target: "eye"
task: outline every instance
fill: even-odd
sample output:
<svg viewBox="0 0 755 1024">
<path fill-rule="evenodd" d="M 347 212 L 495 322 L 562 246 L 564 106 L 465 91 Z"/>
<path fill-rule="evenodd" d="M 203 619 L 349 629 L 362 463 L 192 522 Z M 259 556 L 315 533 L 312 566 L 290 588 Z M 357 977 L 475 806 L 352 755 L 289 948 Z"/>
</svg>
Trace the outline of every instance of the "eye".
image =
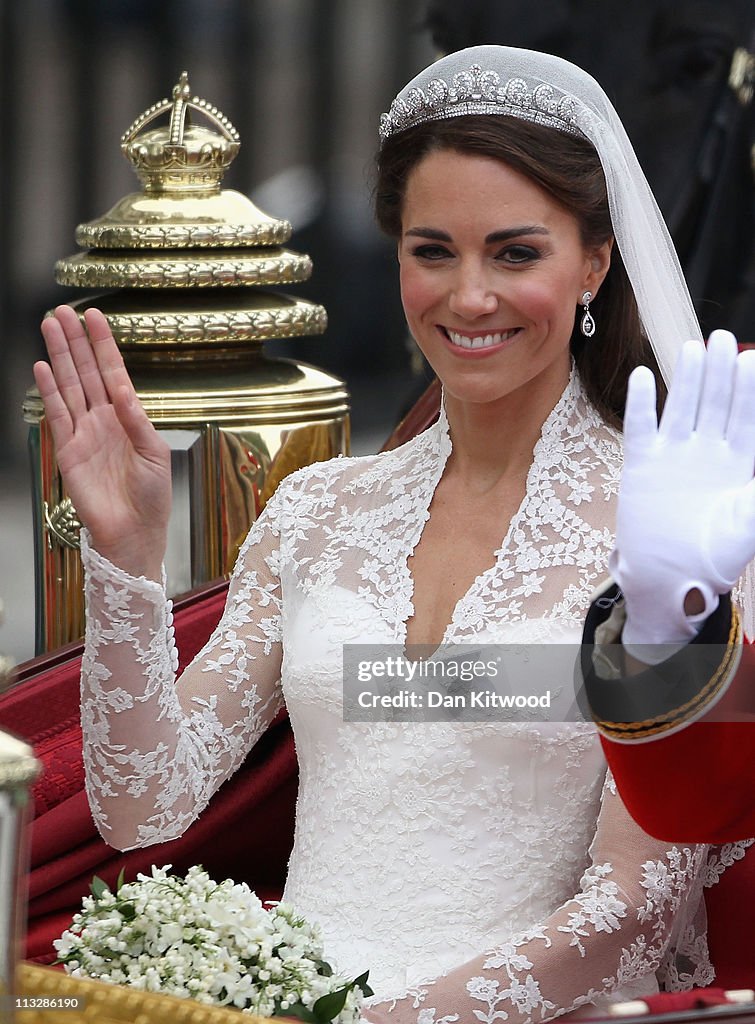
<svg viewBox="0 0 755 1024">
<path fill-rule="evenodd" d="M 438 244 L 423 244 L 417 246 L 411 251 L 413 256 L 423 260 L 432 261 L 439 261 L 452 255 L 446 247 Z"/>
<path fill-rule="evenodd" d="M 503 262 L 518 264 L 522 264 L 534 261 L 539 259 L 541 254 L 538 250 L 532 247 L 523 245 L 513 245 L 502 250 L 497 254 L 496 259 Z"/>
</svg>

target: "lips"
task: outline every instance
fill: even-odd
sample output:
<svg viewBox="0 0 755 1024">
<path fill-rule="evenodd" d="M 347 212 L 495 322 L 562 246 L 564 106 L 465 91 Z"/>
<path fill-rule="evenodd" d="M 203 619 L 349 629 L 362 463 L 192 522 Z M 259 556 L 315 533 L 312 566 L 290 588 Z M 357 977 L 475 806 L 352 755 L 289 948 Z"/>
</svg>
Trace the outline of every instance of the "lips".
<svg viewBox="0 0 755 1024">
<path fill-rule="evenodd" d="M 493 332 L 484 335 L 480 334 L 472 337 L 459 333 L 447 328 L 443 328 L 444 333 L 453 346 L 465 349 L 480 349 L 491 348 L 511 339 L 521 330 L 517 327 L 507 331 L 499 332 Z"/>
</svg>

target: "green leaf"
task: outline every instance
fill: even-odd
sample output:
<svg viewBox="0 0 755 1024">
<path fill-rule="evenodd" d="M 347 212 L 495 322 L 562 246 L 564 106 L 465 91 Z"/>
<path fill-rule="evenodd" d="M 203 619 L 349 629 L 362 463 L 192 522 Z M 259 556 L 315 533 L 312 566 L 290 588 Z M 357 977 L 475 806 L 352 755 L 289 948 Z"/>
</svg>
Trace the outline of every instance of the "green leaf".
<svg viewBox="0 0 755 1024">
<path fill-rule="evenodd" d="M 349 993 L 354 985 L 350 984 L 343 988 L 334 992 L 323 995 L 313 1004 L 313 1011 L 317 1021 L 321 1024 L 326 1024 L 338 1016 L 345 1004 L 348 993 Z"/>
<path fill-rule="evenodd" d="M 318 960 L 314 962 L 318 972 L 318 973 L 324 977 L 331 977 L 333 973 L 333 970 L 331 966 L 327 961 L 323 960 Z"/>
<path fill-rule="evenodd" d="M 354 980 L 352 986 L 360 989 L 364 997 L 368 998 L 374 995 L 374 992 L 368 983 L 369 970 L 368 970 Z"/>
<path fill-rule="evenodd" d="M 121 868 L 116 881 L 115 886 L 115 894 L 117 895 L 124 882 L 125 872 L 125 868 Z"/>
<path fill-rule="evenodd" d="M 282 1010 L 277 1006 L 273 1016 L 283 1016 L 306 1022 L 309 1024 L 320 1024 L 320 1018 L 315 1016 L 313 1012 L 302 1003 L 290 1004 L 286 1010 Z"/>
<path fill-rule="evenodd" d="M 95 874 L 89 887 L 95 900 L 99 901 L 105 893 L 109 891 L 109 888 L 106 882 Z"/>
<path fill-rule="evenodd" d="M 119 912 L 125 921 L 129 922 L 134 920 L 136 916 L 136 909 L 133 903 L 125 901 L 118 906 Z"/>
</svg>

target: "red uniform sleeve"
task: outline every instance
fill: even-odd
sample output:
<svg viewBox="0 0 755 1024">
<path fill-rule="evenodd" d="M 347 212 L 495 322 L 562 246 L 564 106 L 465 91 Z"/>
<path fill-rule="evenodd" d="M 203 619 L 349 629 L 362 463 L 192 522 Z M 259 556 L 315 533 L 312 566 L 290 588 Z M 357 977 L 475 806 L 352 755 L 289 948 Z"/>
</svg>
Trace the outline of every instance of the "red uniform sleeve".
<svg viewBox="0 0 755 1024">
<path fill-rule="evenodd" d="M 741 642 L 736 615 L 727 598 L 696 640 L 677 656 L 641 674 L 608 679 L 600 677 L 599 659 L 592 656 L 596 630 L 607 618 L 610 604 L 618 597 L 609 590 L 607 603 L 603 597 L 593 604 L 586 623 L 582 661 L 586 692 L 608 761 L 624 803 L 635 820 L 650 835 L 667 841 L 721 844 L 755 836 L 755 645 Z M 645 712 L 654 702 L 653 715 Z M 713 697 L 709 707 L 703 701 Z"/>
</svg>

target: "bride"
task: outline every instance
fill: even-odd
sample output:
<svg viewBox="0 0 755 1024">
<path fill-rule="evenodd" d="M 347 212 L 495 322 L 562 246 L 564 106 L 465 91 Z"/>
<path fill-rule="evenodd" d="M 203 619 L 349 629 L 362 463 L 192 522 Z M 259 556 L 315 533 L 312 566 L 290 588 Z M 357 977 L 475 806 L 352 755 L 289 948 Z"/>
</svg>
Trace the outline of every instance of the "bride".
<svg viewBox="0 0 755 1024">
<path fill-rule="evenodd" d="M 84 328 L 70 307 L 61 307 L 42 326 L 51 362 L 34 367 L 66 487 L 81 517 L 87 603 L 82 710 L 89 801 L 104 839 L 123 850 L 180 836 L 237 767 L 285 701 L 295 733 L 300 770 L 296 834 L 284 897 L 323 929 L 326 952 L 343 972 L 369 972 L 377 1000 L 364 1014 L 370 1021 L 546 1020 L 586 1004 L 712 981 L 704 938 L 692 926 L 705 847 L 671 847 L 648 836 L 631 820 L 609 779 L 593 727 L 583 722 L 345 722 L 342 661 L 344 644 L 380 645 L 413 659 L 413 645 L 579 642 L 583 614 L 610 555 L 621 455 L 620 425 L 629 372 L 641 361 L 667 372 L 682 341 L 700 334 L 670 240 L 619 120 L 598 85 L 582 71 L 553 56 L 487 45 L 447 56 L 409 82 L 382 120 L 376 203 L 380 225 L 396 239 L 404 307 L 412 335 L 445 386 L 438 424 L 394 452 L 314 465 L 285 478 L 242 546 L 221 624 L 180 680 L 162 568 L 170 495 L 169 452 L 141 409 L 103 315 L 90 309 Z M 563 683 L 570 684 L 573 657 L 564 646 Z"/>
</svg>

